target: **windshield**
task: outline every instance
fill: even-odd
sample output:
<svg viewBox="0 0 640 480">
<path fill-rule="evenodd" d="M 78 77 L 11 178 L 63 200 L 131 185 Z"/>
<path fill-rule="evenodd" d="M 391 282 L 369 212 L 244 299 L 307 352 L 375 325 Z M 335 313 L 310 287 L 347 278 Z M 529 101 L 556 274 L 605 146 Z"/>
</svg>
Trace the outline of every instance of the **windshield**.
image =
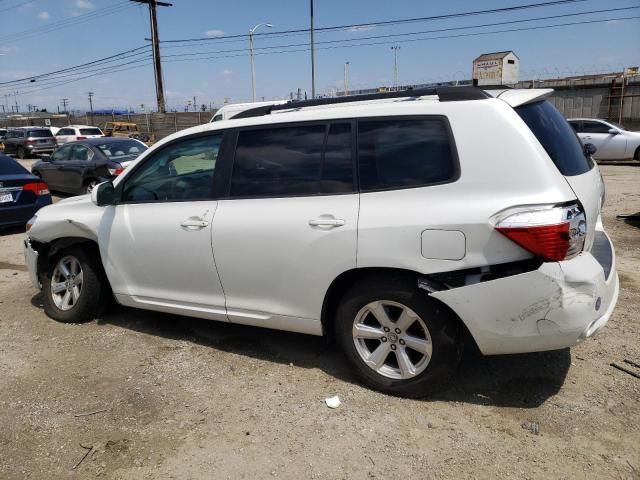
<svg viewBox="0 0 640 480">
<path fill-rule="evenodd" d="M 625 131 L 629 131 L 624 127 L 614 122 L 608 120 L 605 122 L 619 129 Z"/>
<path fill-rule="evenodd" d="M 52 137 L 53 135 L 50 130 L 46 129 L 41 129 L 43 130 L 32 130 L 28 131 L 27 137 L 36 138 Z"/>
<path fill-rule="evenodd" d="M 104 143 L 95 145 L 101 152 L 110 159 L 118 161 L 126 158 L 128 159 L 135 158 L 148 148 L 139 142 L 134 140 L 123 140 L 121 141 Z"/>
<path fill-rule="evenodd" d="M 591 160 L 585 155 L 581 142 L 572 128 L 559 111 L 549 101 L 541 101 L 516 107 L 515 110 L 528 126 L 562 174 L 566 176 L 580 175 L 590 170 L 593 166 Z"/>
<path fill-rule="evenodd" d="M 103 135 L 100 129 L 96 128 L 82 128 L 78 130 L 80 131 L 80 135 L 96 135 L 100 136 Z"/>
</svg>

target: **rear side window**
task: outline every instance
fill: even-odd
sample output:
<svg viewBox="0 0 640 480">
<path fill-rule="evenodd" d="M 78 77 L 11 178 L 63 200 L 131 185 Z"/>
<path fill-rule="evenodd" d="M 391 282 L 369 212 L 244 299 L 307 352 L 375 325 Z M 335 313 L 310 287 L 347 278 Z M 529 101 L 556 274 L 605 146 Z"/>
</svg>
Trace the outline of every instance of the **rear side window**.
<svg viewBox="0 0 640 480">
<path fill-rule="evenodd" d="M 102 135 L 102 132 L 97 128 L 81 128 L 80 130 L 79 128 L 80 134 L 81 135 Z"/>
<path fill-rule="evenodd" d="M 452 181 L 457 175 L 457 164 L 446 120 L 440 117 L 431 118 L 395 119 L 384 119 L 372 121 L 359 121 L 358 126 L 358 157 L 360 176 L 360 191 L 415 187 L 430 185 Z"/>
<path fill-rule="evenodd" d="M 239 131 L 231 183 L 231 197 L 254 197 L 299 196 L 323 193 L 340 193 L 353 191 L 353 170 L 351 152 L 351 125 L 347 123 L 330 125 L 305 125 L 289 127 L 275 127 L 260 129 Z"/>
<path fill-rule="evenodd" d="M 31 138 L 39 138 L 52 137 L 53 135 L 50 130 L 46 129 L 47 130 L 44 129 L 40 130 L 29 130 L 27 136 Z"/>
<path fill-rule="evenodd" d="M 515 107 L 516 111 L 531 130 L 562 174 L 568 176 L 580 175 L 590 170 L 593 166 L 591 160 L 584 154 L 582 145 L 575 133 L 567 121 L 557 109 L 549 101 L 542 101 Z"/>
</svg>

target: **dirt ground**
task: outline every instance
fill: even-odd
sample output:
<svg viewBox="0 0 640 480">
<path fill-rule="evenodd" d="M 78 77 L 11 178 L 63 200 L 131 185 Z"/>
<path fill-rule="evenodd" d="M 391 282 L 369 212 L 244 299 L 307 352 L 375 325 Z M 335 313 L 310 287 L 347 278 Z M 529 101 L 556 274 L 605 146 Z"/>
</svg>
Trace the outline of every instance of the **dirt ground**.
<svg viewBox="0 0 640 480">
<path fill-rule="evenodd" d="M 640 212 L 640 166 L 622 164 L 601 166 L 608 187 L 604 221 L 617 250 L 621 288 L 618 307 L 603 333 L 572 349 L 538 354 L 484 358 L 468 350 L 451 388 L 436 397 L 418 401 L 390 397 L 359 386 L 335 348 L 319 338 L 121 308 L 98 321 L 77 325 L 58 324 L 44 316 L 39 297 L 28 280 L 21 249 L 24 234 L 16 230 L 0 233 L 0 479 L 89 478 L 130 479 L 269 478 L 368 479 L 421 478 L 595 478 L 640 479 L 640 380 L 609 365 L 627 359 L 640 363 L 640 228 L 616 219 L 615 215 Z M 338 394 L 343 403 L 337 410 L 328 409 L 323 399 Z"/>
</svg>

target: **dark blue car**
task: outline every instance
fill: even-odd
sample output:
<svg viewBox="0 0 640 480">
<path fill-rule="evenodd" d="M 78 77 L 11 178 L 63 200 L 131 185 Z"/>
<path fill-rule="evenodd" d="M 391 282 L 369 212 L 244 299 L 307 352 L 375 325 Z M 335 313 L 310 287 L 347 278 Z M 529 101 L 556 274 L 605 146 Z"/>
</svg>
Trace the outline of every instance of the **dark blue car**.
<svg viewBox="0 0 640 480">
<path fill-rule="evenodd" d="M 29 172 L 17 162 L 4 154 L 0 154 L 0 228 L 18 225 L 24 226 L 29 219 L 41 208 L 52 203 L 51 195 L 47 184 Z"/>
</svg>

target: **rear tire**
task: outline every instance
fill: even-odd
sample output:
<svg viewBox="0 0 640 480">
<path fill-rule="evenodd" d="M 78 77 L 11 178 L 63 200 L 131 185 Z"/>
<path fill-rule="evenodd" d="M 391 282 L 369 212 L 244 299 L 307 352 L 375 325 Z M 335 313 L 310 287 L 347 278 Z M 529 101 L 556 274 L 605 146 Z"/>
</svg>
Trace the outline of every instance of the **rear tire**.
<svg viewBox="0 0 640 480">
<path fill-rule="evenodd" d="M 26 158 L 26 154 L 24 148 L 20 146 L 20 147 L 17 148 L 17 155 L 20 160 L 24 160 Z"/>
<path fill-rule="evenodd" d="M 366 278 L 354 285 L 343 298 L 337 310 L 335 330 L 339 345 L 361 381 L 369 387 L 393 395 L 415 398 L 427 396 L 441 389 L 446 385 L 457 367 L 462 353 L 461 329 L 459 321 L 441 304 L 420 291 L 412 278 L 380 276 Z"/>
<path fill-rule="evenodd" d="M 636 161 L 640 161 L 640 147 L 638 147 L 635 152 L 634 158 Z"/>
<path fill-rule="evenodd" d="M 85 194 L 90 194 L 95 187 L 100 183 L 98 180 L 92 179 L 86 182 L 84 189 Z"/>
<path fill-rule="evenodd" d="M 44 309 L 46 314 L 53 319 L 65 323 L 75 323 L 91 320 L 104 310 L 109 289 L 107 283 L 102 274 L 102 270 L 95 257 L 83 248 L 76 247 L 59 251 L 51 260 L 46 271 L 41 277 Z"/>
</svg>

